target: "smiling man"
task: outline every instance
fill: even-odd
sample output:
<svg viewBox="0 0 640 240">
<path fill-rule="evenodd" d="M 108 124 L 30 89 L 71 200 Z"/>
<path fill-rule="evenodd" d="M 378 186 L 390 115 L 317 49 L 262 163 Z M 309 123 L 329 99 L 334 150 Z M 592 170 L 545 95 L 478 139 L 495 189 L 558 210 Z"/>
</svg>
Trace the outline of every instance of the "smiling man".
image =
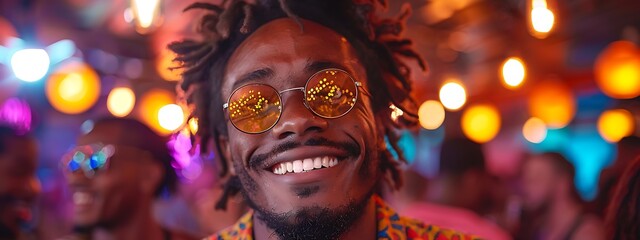
<svg viewBox="0 0 640 240">
<path fill-rule="evenodd" d="M 164 138 L 158 135 L 141 122 L 131 119 L 104 118 L 96 121 L 91 131 L 79 136 L 76 147 L 62 157 L 61 166 L 72 194 L 74 233 L 62 239 L 68 240 L 81 239 L 166 239 L 196 239 L 181 233 L 170 230 L 160 225 L 154 218 L 152 210 L 154 200 L 176 189 L 177 177 L 171 165 L 173 160 Z"/>
<path fill-rule="evenodd" d="M 213 11 L 201 20 L 202 41 L 186 40 L 169 45 L 185 69 L 181 86 L 200 123 L 198 134 L 205 146 L 208 140 L 213 140 L 222 157 L 223 175 L 231 175 L 225 186 L 225 192 L 217 207 L 224 208 L 229 197 L 240 191 L 252 208 L 237 224 L 215 235 L 211 239 L 462 239 L 469 237 L 400 217 L 375 194 L 386 178 L 393 188 L 400 186 L 398 160 L 393 158 L 387 144 L 397 152 L 398 129 L 416 125 L 416 104 L 410 97 L 409 68 L 399 60 L 400 56 L 415 59 L 424 68 L 421 58 L 410 48 L 411 42 L 399 36 L 409 9 L 397 19 L 381 19 L 376 14 L 385 1 L 264 1 L 252 3 L 241 1 L 223 1 L 222 6 L 196 2 L 187 9 L 199 8 Z"/>
</svg>

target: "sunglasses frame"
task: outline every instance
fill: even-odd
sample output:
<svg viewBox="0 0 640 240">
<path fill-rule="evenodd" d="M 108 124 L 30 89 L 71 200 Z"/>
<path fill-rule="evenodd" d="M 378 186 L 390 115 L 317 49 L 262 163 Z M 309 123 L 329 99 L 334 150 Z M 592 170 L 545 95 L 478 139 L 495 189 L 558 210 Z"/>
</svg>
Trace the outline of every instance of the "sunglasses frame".
<svg viewBox="0 0 640 240">
<path fill-rule="evenodd" d="M 116 149 L 115 145 L 110 144 L 94 143 L 96 144 L 91 144 L 79 146 L 73 148 L 62 156 L 61 167 L 65 173 L 74 174 L 80 171 L 88 178 L 92 177 L 98 172 L 103 170 L 108 167 L 111 158 L 114 156 Z M 92 159 L 97 153 L 101 153 L 105 154 L 105 158 L 104 163 L 100 166 L 94 168 L 90 166 L 91 157 Z M 79 162 L 74 159 L 76 154 L 81 153 L 85 155 L 83 159 Z M 70 169 L 69 165 L 71 162 L 75 162 L 79 164 L 78 168 L 74 170 Z M 80 149 L 82 148 L 86 148 L 86 147 L 90 148 L 92 152 L 87 152 Z"/>
<path fill-rule="evenodd" d="M 357 81 L 346 71 L 341 69 L 335 68 L 327 68 L 316 72 L 309 77 L 303 87 L 296 87 L 283 90 L 279 91 L 272 86 L 267 84 L 261 83 L 252 83 L 246 84 L 236 88 L 229 96 L 226 103 L 223 104 L 223 110 L 227 110 L 227 118 L 235 128 L 244 133 L 249 134 L 260 134 L 268 131 L 272 129 L 279 121 L 282 115 L 282 108 L 284 104 L 282 94 L 287 92 L 294 91 L 299 91 L 303 92 L 303 103 L 306 108 L 311 111 L 315 115 L 327 119 L 334 119 L 342 117 L 350 112 L 355 106 L 355 104 L 342 114 L 332 117 L 323 116 L 319 114 L 312 108 L 308 105 L 306 89 L 311 79 L 315 78 L 314 77 L 327 71 L 334 71 L 341 72 L 347 75 L 354 84 L 355 88 L 355 95 L 356 103 L 360 93 L 359 88 L 363 86 L 361 82 Z M 251 85 L 257 85 L 269 87 L 273 89 L 281 103 L 278 107 L 279 111 L 278 117 L 274 123 L 270 126 L 264 130 L 259 132 L 248 132 L 241 129 L 236 125 L 233 121 L 229 120 L 229 113 L 228 108 L 232 98 L 237 91 L 245 87 Z M 363 87 L 363 92 L 366 92 Z"/>
</svg>

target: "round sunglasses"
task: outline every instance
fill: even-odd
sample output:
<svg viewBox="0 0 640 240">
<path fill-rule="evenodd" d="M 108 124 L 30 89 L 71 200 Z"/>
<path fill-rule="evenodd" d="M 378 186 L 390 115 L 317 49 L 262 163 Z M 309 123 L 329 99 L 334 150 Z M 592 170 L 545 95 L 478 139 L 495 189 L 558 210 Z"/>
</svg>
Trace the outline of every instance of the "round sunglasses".
<svg viewBox="0 0 640 240">
<path fill-rule="evenodd" d="M 61 167 L 64 173 L 69 174 L 81 171 L 85 174 L 86 177 L 92 177 L 99 171 L 107 167 L 110 159 L 115 153 L 115 145 L 105 145 L 99 143 L 95 144 L 80 146 L 76 147 L 62 156 L 61 163 Z"/>
<path fill-rule="evenodd" d="M 265 132 L 269 130 L 276 125 L 282 114 L 282 99 L 281 95 L 286 92 L 295 91 L 302 91 L 304 95 L 304 103 L 305 107 L 318 116 L 329 119 L 338 118 L 347 114 L 356 104 L 359 92 L 358 88 L 363 86 L 361 83 L 354 80 L 349 73 L 343 70 L 334 68 L 329 68 L 317 72 L 308 79 L 304 87 L 299 87 L 287 89 L 280 91 L 269 85 L 258 83 L 251 83 L 240 87 L 234 90 L 229 97 L 227 103 L 223 104 L 223 109 L 226 109 L 229 120 L 235 128 L 245 133 L 252 134 L 257 134 Z"/>
</svg>

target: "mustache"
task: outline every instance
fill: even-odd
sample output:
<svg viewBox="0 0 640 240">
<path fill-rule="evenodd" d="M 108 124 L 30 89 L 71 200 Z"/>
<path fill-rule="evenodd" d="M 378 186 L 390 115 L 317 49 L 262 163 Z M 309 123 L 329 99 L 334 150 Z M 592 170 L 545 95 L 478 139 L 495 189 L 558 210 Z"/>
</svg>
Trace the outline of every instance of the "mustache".
<svg viewBox="0 0 640 240">
<path fill-rule="evenodd" d="M 299 147 L 308 146 L 321 146 L 328 147 L 336 149 L 347 152 L 350 156 L 356 156 L 360 155 L 360 147 L 356 143 L 350 142 L 345 142 L 333 141 L 326 138 L 318 137 L 320 138 L 313 138 L 309 139 L 303 143 L 291 141 L 285 142 L 274 147 L 271 151 L 267 153 L 254 155 L 249 159 L 248 166 L 251 168 L 259 168 L 263 165 L 266 160 L 275 156 L 279 154 Z"/>
</svg>

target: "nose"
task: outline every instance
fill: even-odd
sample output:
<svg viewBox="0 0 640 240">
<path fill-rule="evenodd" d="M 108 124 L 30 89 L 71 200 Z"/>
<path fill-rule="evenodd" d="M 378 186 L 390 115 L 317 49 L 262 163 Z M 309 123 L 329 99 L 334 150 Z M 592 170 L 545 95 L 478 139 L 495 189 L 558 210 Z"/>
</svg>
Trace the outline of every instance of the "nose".
<svg viewBox="0 0 640 240">
<path fill-rule="evenodd" d="M 283 139 L 293 135 L 302 136 L 311 132 L 320 132 L 325 130 L 328 125 L 327 119 L 315 115 L 304 104 L 303 94 L 296 91 L 289 94 L 286 94 L 290 96 L 283 97 L 283 109 L 279 120 L 270 133 L 277 139 Z"/>
<path fill-rule="evenodd" d="M 90 178 L 86 176 L 86 175 L 83 170 L 79 170 L 75 171 L 68 171 L 64 174 L 66 178 L 69 185 L 79 185 L 86 184 L 90 182 Z"/>
</svg>

